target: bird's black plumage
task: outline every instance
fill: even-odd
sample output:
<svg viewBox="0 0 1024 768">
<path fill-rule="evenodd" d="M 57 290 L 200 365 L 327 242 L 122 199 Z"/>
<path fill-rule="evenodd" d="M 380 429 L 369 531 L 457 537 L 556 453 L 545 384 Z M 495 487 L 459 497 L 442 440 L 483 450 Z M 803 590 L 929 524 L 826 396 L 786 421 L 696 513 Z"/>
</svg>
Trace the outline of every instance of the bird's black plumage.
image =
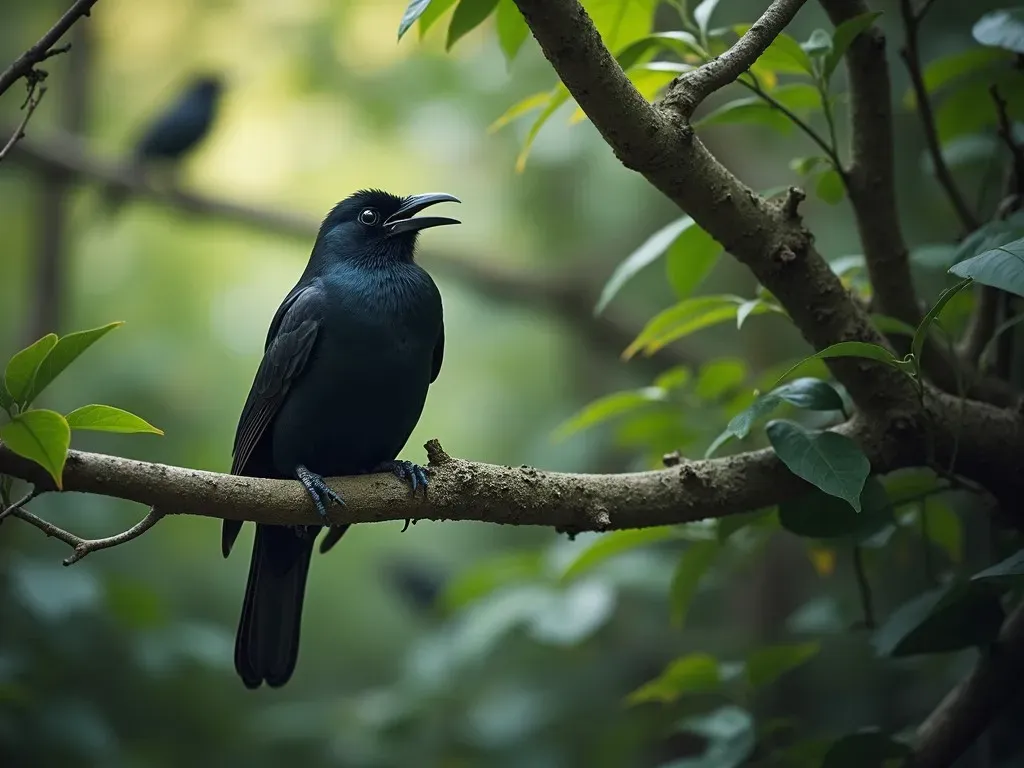
<svg viewBox="0 0 1024 768">
<path fill-rule="evenodd" d="M 156 160 L 174 161 L 179 159 L 206 137 L 216 117 L 223 85 L 219 76 L 203 75 L 195 78 L 177 98 L 145 128 L 135 146 L 134 153 L 137 162 L 146 162 Z"/>
<path fill-rule="evenodd" d="M 416 237 L 421 228 L 459 222 L 441 217 L 412 217 L 436 202 L 457 201 L 449 195 L 433 194 L 403 198 L 378 191 L 360 191 L 338 204 L 323 221 L 306 269 L 273 318 L 261 362 L 239 421 L 234 444 L 232 474 L 299 479 L 326 520 L 326 506 L 341 500 L 321 478 L 389 468 L 410 479 L 414 488 L 426 477 L 418 467 L 394 460 L 421 415 L 428 387 L 437 378 L 443 358 L 444 338 L 441 298 L 432 280 L 413 260 Z M 235 668 L 247 687 L 280 686 L 290 678 L 296 662 L 305 582 L 318 526 L 293 527 L 258 525 L 235 649 Z M 224 521 L 221 550 L 227 557 L 241 527 L 240 522 Z M 331 527 L 320 548 L 324 552 L 339 539 L 348 526 Z"/>
</svg>

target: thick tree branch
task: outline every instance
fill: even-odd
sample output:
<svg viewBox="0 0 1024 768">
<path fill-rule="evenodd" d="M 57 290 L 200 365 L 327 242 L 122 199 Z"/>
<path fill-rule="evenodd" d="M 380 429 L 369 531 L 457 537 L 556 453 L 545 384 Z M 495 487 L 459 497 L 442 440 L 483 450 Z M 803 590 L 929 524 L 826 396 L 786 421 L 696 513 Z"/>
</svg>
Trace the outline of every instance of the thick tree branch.
<svg viewBox="0 0 1024 768">
<path fill-rule="evenodd" d="M 315 217 L 278 208 L 251 206 L 175 187 L 162 186 L 127 165 L 103 159 L 90 152 L 85 142 L 73 135 L 51 131 L 48 139 L 28 137 L 13 150 L 11 159 L 45 175 L 69 176 L 83 183 L 94 183 L 141 200 L 157 203 L 189 214 L 232 221 L 268 232 L 312 241 L 321 223 Z M 443 276 L 449 276 L 489 297 L 508 303 L 538 307 L 562 318 L 586 336 L 593 349 L 604 350 L 615 360 L 643 328 L 643 320 L 632 316 L 617 307 L 610 307 L 598 318 L 592 314 L 600 289 L 575 265 L 551 273 L 505 266 L 496 258 L 466 258 L 435 251 L 425 251 L 422 256 L 423 263 Z M 695 360 L 677 343 L 659 351 L 656 360 L 659 364 L 692 364 Z"/>
<path fill-rule="evenodd" d="M 905 44 L 901 54 L 909 74 L 923 128 L 927 147 L 936 175 L 965 231 L 969 233 L 977 229 L 979 223 L 960 191 L 943 155 L 933 112 L 924 79 L 920 56 L 918 39 L 919 25 L 924 15 L 923 11 L 919 13 L 914 10 L 911 0 L 900 0 L 901 13 L 905 32 Z"/>
<path fill-rule="evenodd" d="M 77 0 L 41 39 L 22 54 L 5 70 L 0 75 L 0 96 L 19 79 L 28 76 L 35 66 L 54 55 L 65 52 L 67 48 L 56 49 L 52 48 L 70 28 L 81 18 L 88 15 L 97 0 Z"/>
<path fill-rule="evenodd" d="M 1006 705 L 1020 693 L 1020 682 L 1024 675 L 1024 602 L 1011 613 L 1005 623 L 995 644 L 982 652 L 982 657 L 969 675 L 952 690 L 917 730 L 914 752 L 907 765 L 913 768 L 946 768 L 952 765 L 981 735 Z"/>
<path fill-rule="evenodd" d="M 704 97 L 709 84 L 727 83 L 735 67 L 748 68 L 764 43 L 763 34 L 791 17 L 799 3 L 775 0 L 758 25 L 757 42 L 739 41 L 742 54 L 722 55 L 729 64 L 722 69 L 712 61 L 673 84 L 661 105 L 650 105 L 636 90 L 603 43 L 590 18 L 576 0 L 515 0 L 527 23 L 569 91 L 626 167 L 641 173 L 753 272 L 760 282 L 778 298 L 809 343 L 818 350 L 844 339 L 885 344 L 862 310 L 856 306 L 824 259 L 813 249 L 812 238 L 791 206 L 764 200 L 736 178 L 707 151 L 677 105 L 688 108 Z M 883 412 L 903 404 L 913 408 L 914 394 L 897 372 L 845 359 L 833 359 L 829 365 L 857 403 L 866 412 Z"/>
</svg>

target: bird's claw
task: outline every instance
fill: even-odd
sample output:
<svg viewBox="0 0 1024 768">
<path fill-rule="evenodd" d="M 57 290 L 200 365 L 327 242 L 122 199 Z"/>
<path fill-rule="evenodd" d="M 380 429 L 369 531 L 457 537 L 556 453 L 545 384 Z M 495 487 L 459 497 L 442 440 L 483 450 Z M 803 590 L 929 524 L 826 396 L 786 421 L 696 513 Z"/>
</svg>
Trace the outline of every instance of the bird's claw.
<svg viewBox="0 0 1024 768">
<path fill-rule="evenodd" d="M 299 465 L 296 469 L 296 477 L 309 494 L 320 516 L 326 523 L 331 524 L 327 512 L 327 505 L 333 502 L 345 507 L 345 503 L 341 495 L 328 486 L 322 477 L 310 471 L 304 465 Z"/>
<path fill-rule="evenodd" d="M 390 471 L 401 480 L 409 483 L 414 494 L 421 485 L 425 494 L 428 484 L 429 470 L 417 464 L 403 460 L 395 460 L 382 463 L 375 468 L 374 472 L 383 472 Z"/>
</svg>

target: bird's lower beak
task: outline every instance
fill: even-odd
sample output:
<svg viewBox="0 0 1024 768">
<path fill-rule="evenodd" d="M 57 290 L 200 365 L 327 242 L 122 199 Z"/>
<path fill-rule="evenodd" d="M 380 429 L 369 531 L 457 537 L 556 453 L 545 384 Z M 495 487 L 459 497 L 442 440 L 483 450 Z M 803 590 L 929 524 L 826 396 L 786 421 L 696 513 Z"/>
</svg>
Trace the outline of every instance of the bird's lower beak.
<svg viewBox="0 0 1024 768">
<path fill-rule="evenodd" d="M 462 202 L 453 196 L 445 193 L 427 193 L 408 197 L 402 207 L 385 221 L 383 226 L 389 235 L 414 232 L 431 227 L 462 223 L 457 220 L 444 217 L 428 217 L 412 218 L 419 212 L 432 205 L 443 202 Z"/>
</svg>

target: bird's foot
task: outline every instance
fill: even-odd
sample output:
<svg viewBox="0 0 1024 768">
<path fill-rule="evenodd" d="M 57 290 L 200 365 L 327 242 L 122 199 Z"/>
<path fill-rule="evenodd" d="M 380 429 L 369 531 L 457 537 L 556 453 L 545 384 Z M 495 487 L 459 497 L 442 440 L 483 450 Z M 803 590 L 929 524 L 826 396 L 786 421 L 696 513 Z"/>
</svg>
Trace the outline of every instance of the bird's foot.
<svg viewBox="0 0 1024 768">
<path fill-rule="evenodd" d="M 381 463 L 374 468 L 372 472 L 391 472 L 401 480 L 409 483 L 413 492 L 422 486 L 425 494 L 428 484 L 429 469 L 411 462 L 403 460 L 394 460 Z"/>
<path fill-rule="evenodd" d="M 327 514 L 327 505 L 332 502 L 345 506 L 344 500 L 338 493 L 328 486 L 322 477 L 312 472 L 302 465 L 297 465 L 296 470 L 296 477 L 309 494 L 321 518 L 328 524 L 331 524 Z"/>
</svg>

